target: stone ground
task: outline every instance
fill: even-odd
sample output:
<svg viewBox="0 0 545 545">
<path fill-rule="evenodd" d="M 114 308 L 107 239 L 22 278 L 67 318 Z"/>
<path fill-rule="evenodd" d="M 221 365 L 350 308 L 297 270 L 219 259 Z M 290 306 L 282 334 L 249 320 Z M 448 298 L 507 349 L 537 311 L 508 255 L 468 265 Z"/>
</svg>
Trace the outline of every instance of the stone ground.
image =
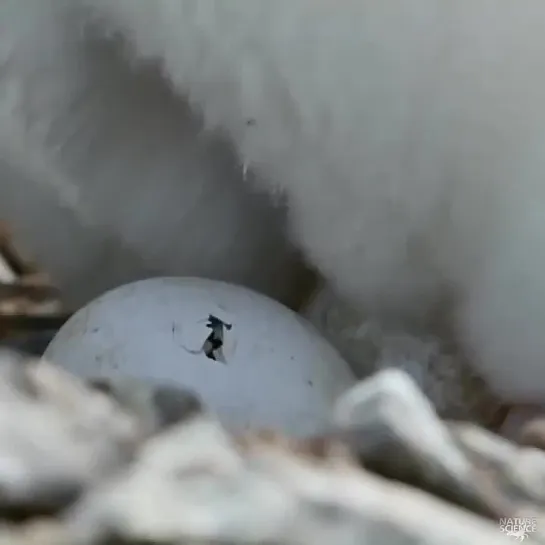
<svg viewBox="0 0 545 545">
<path fill-rule="evenodd" d="M 363 380 L 341 398 L 332 412 L 331 425 L 321 436 L 297 440 L 266 431 L 236 437 L 221 427 L 193 393 L 166 386 L 157 388 L 132 380 L 84 382 L 43 361 L 5 350 L 0 356 L 0 545 L 65 545 L 162 544 L 199 545 L 498 545 L 517 542 L 545 544 L 545 453 L 536 447 L 514 445 L 475 425 L 441 420 L 411 378 L 401 370 L 387 369 Z M 541 437 L 541 423 L 536 423 L 532 438 Z"/>
</svg>

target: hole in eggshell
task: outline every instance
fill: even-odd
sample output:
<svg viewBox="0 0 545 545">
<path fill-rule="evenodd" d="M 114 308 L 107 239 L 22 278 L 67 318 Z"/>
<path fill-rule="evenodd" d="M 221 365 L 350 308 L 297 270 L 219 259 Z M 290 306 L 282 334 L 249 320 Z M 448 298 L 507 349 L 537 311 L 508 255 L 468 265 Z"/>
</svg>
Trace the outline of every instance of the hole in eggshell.
<svg viewBox="0 0 545 545">
<path fill-rule="evenodd" d="M 210 313 L 205 321 L 205 327 L 210 331 L 200 346 L 196 349 L 192 349 L 184 346 L 185 350 L 193 354 L 204 354 L 208 359 L 225 364 L 228 364 L 224 353 L 224 349 L 226 332 L 231 331 L 233 324 L 225 321 Z"/>
</svg>

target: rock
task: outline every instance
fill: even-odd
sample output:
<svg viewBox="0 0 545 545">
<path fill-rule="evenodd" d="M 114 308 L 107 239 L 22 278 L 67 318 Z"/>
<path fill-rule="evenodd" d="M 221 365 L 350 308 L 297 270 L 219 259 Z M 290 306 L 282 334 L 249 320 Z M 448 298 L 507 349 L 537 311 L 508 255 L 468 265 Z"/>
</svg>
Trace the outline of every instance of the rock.
<svg viewBox="0 0 545 545">
<path fill-rule="evenodd" d="M 303 439 L 288 436 L 279 429 L 236 436 L 224 429 L 192 392 L 127 377 L 82 381 L 44 361 L 30 360 L 10 351 L 0 353 L 0 545 L 141 545 L 145 543 L 161 545 L 263 545 L 497 545 L 512 543 L 515 537 L 527 543 L 545 543 L 545 453 L 537 448 L 521 447 L 469 423 L 443 422 L 413 380 L 401 370 L 385 370 L 358 384 L 338 400 L 329 430 Z"/>
<path fill-rule="evenodd" d="M 474 464 L 490 474 L 505 496 L 520 509 L 532 504 L 545 509 L 545 453 L 540 449 L 530 447 L 518 446 L 487 431 L 470 424 L 465 423 L 451 425 L 452 434 Z"/>
<path fill-rule="evenodd" d="M 186 539 L 222 539 L 233 543 L 267 540 L 275 522 L 289 516 L 293 508 L 288 493 L 276 484 L 264 479 L 258 472 L 246 470 L 244 461 L 235 444 L 217 423 L 207 418 L 199 418 L 175 428 L 151 440 L 142 450 L 132 469 L 110 485 L 89 494 L 69 516 L 69 526 L 78 543 L 109 543 L 114 537 L 129 542 L 181 543 Z"/>
<path fill-rule="evenodd" d="M 365 466 L 383 475 L 413 484 L 458 504 L 495 519 L 512 515 L 512 507 L 505 499 L 496 495 L 493 485 L 484 475 L 478 473 L 454 440 L 445 426 L 439 419 L 430 403 L 407 374 L 400 370 L 393 369 L 382 371 L 353 388 L 338 402 L 335 413 L 335 420 L 340 429 L 333 433 L 350 444 L 353 450 L 359 455 Z"/>
<path fill-rule="evenodd" d="M 460 511 L 419 491 L 391 483 L 344 462 L 339 464 L 336 457 L 319 459 L 300 455 L 281 445 L 255 439 L 244 446 L 232 440 L 213 421 L 200 417 L 153 440 L 144 448 L 132 471 L 90 495 L 70 514 L 68 526 L 75 545 L 107 544 L 117 540 L 121 543 L 191 544 L 196 543 L 311 545 L 413 545 L 478 545 L 507 543 L 494 525 L 474 515 Z"/>
<path fill-rule="evenodd" d="M 13 353 L 3 352 L 0 356 L 0 514 L 14 516 L 53 512 L 73 501 L 87 485 L 97 479 L 104 478 L 129 461 L 133 454 L 139 438 L 138 422 L 130 415 L 124 412 L 105 395 L 88 389 L 70 376 L 44 362 L 23 360 Z"/>
</svg>

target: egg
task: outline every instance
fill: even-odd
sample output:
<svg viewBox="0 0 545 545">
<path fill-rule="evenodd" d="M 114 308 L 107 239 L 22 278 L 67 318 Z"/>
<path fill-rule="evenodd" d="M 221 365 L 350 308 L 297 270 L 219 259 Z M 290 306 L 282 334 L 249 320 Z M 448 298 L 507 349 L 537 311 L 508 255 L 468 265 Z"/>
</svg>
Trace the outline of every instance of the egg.
<svg viewBox="0 0 545 545">
<path fill-rule="evenodd" d="M 210 410 L 215 413 L 223 424 L 235 430 L 272 429 L 295 435 L 305 435 L 319 431 L 329 424 L 333 405 L 339 396 L 355 383 L 355 376 L 348 365 L 328 342 L 302 317 L 268 297 L 241 286 L 200 278 L 154 278 L 125 285 L 106 293 L 79 310 L 63 325 L 46 350 L 44 357 L 76 375 L 87 378 L 107 378 L 132 377 L 158 384 L 178 385 L 195 391 Z"/>
</svg>

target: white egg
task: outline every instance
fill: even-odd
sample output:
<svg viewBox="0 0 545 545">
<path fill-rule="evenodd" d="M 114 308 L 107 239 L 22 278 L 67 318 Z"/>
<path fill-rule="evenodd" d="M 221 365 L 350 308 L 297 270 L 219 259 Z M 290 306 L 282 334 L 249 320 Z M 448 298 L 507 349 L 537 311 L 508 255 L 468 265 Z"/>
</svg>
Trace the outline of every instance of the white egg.
<svg viewBox="0 0 545 545">
<path fill-rule="evenodd" d="M 199 278 L 155 278 L 122 286 L 101 296 L 77 312 L 61 329 L 46 350 L 45 357 L 73 373 L 85 377 L 131 376 L 163 384 L 175 384 L 193 389 L 226 426 L 237 429 L 265 427 L 299 435 L 317 432 L 329 423 L 333 404 L 340 395 L 356 382 L 348 365 L 308 322 L 295 313 L 269 298 L 240 286 Z"/>
</svg>

